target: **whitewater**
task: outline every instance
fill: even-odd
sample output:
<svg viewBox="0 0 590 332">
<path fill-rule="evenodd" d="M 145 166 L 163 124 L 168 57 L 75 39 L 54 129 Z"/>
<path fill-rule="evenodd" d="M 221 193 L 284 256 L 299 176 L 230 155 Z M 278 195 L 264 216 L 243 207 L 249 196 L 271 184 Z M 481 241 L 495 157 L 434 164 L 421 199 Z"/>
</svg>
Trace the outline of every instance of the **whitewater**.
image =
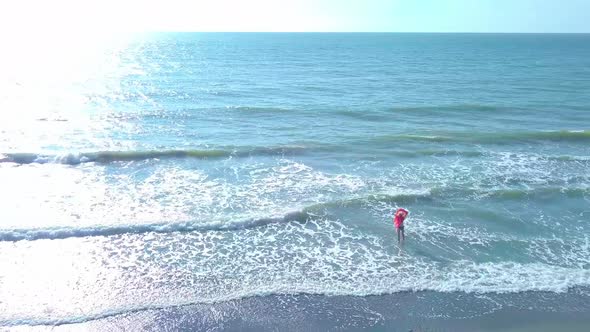
<svg viewBox="0 0 590 332">
<path fill-rule="evenodd" d="M 140 313 L 203 305 L 238 306 L 253 302 L 280 304 L 293 296 L 379 301 L 412 293 L 432 293 L 434 300 L 461 294 L 472 299 L 469 316 L 485 315 L 504 307 L 547 308 L 538 298 L 576 299 L 570 307 L 580 311 L 590 309 L 590 97 L 589 93 L 590 44 L 586 35 L 285 34 L 170 34 L 143 35 L 122 43 L 81 50 L 82 54 L 63 54 L 61 61 L 38 54 L 39 62 L 14 69 L 1 82 L 0 107 L 0 327 L 75 324 Z M 398 245 L 391 218 L 399 206 L 411 211 L 406 223 L 406 243 Z M 463 317 L 467 315 L 439 305 L 435 317 Z M 368 308 L 361 317 L 380 317 Z M 68 67 L 75 56 L 77 68 Z"/>
</svg>

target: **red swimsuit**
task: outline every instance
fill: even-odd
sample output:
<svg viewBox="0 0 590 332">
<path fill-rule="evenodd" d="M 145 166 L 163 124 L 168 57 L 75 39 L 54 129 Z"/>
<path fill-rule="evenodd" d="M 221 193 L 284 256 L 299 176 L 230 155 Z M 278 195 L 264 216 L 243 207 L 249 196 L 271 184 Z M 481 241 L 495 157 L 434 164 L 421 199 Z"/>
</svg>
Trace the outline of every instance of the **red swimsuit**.
<svg viewBox="0 0 590 332">
<path fill-rule="evenodd" d="M 401 208 L 396 211 L 394 221 L 395 227 L 398 228 L 403 227 L 403 222 L 405 219 L 408 213 L 408 211 L 402 208 Z M 398 211 L 399 212 L 402 211 L 405 213 L 402 217 L 402 215 L 398 215 Z"/>
</svg>

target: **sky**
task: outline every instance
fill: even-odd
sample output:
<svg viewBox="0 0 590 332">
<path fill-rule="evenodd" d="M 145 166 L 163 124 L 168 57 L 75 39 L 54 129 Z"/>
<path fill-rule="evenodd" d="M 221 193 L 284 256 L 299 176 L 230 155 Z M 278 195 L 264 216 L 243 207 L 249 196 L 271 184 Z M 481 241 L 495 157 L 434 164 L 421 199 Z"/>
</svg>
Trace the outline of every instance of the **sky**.
<svg viewBox="0 0 590 332">
<path fill-rule="evenodd" d="M 590 32 L 590 0 L 91 0 L 15 0 L 0 2 L 0 30 L 3 34 L 26 33 L 103 33 L 157 31 L 277 31 L 384 32 Z"/>
</svg>

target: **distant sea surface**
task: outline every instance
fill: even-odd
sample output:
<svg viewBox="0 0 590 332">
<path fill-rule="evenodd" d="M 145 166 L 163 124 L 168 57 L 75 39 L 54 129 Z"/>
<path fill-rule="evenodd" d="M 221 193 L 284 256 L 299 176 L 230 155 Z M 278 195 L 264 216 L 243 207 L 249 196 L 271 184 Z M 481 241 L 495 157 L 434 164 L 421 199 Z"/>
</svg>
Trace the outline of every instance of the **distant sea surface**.
<svg viewBox="0 0 590 332">
<path fill-rule="evenodd" d="M 464 295 L 471 299 L 463 310 L 437 302 L 414 313 L 418 317 L 474 317 L 505 308 L 551 309 L 544 297 L 572 298 L 569 309 L 590 312 L 590 34 L 575 34 L 170 33 L 139 35 L 116 41 L 83 39 L 23 41 L 3 54 L 0 101 L 0 326 L 68 324 L 144 311 L 268 299 L 289 308 L 289 301 L 278 301 L 291 295 L 338 299 L 381 298 L 392 306 L 409 292 Z M 379 307 L 340 317 L 356 328 L 380 325 Z M 398 246 L 391 218 L 398 207 L 409 209 L 405 244 Z"/>
</svg>

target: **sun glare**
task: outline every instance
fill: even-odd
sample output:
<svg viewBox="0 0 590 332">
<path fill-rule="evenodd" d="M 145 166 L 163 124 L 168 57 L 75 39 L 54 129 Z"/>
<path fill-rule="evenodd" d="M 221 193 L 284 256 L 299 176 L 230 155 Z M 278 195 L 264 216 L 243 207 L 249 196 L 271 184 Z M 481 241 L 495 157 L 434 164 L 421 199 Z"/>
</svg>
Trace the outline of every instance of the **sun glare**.
<svg viewBox="0 0 590 332">
<path fill-rule="evenodd" d="M 133 34 L 102 28 L 99 17 L 114 1 L 102 7 L 86 7 L 71 1 L 42 2 L 24 1 L 1 5 L 4 10 L 0 12 L 0 22 L 3 51 L 0 56 L 0 133 L 4 138 L 0 143 L 1 152 L 8 152 L 15 149 L 36 152 L 58 140 L 68 131 L 76 130 L 84 132 L 93 123 L 88 113 L 90 97 L 112 87 L 120 76 L 120 51 L 126 47 Z M 27 10 L 28 6 L 38 6 L 36 11 Z M 97 8 L 103 11 L 93 11 Z"/>
</svg>

